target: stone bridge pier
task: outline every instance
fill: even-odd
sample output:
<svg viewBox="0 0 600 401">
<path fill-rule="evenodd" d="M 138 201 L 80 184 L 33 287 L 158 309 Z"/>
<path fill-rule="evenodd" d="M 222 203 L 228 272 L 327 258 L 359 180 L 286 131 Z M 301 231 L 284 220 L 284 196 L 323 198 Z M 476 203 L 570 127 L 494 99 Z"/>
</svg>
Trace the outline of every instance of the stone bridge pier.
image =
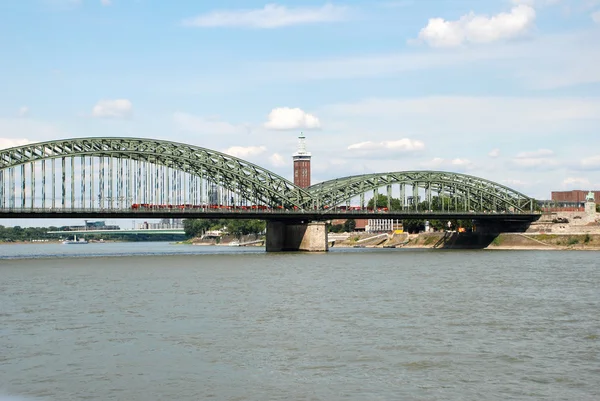
<svg viewBox="0 0 600 401">
<path fill-rule="evenodd" d="M 298 251 L 313 252 L 328 252 L 328 240 L 327 227 L 325 222 L 315 221 L 311 222 L 303 221 L 267 221 L 266 244 L 266 252 Z"/>
</svg>

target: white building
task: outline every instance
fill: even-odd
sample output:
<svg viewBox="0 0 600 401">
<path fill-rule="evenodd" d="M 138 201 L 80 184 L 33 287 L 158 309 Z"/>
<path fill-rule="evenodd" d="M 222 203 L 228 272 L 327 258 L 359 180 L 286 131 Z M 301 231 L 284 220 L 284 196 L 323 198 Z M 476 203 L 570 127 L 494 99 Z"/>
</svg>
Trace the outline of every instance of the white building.
<svg viewBox="0 0 600 401">
<path fill-rule="evenodd" d="M 385 232 L 389 232 L 397 230 L 402 230 L 403 228 L 402 220 L 394 219 L 368 219 L 367 225 L 365 227 L 365 232 L 370 233 Z"/>
</svg>

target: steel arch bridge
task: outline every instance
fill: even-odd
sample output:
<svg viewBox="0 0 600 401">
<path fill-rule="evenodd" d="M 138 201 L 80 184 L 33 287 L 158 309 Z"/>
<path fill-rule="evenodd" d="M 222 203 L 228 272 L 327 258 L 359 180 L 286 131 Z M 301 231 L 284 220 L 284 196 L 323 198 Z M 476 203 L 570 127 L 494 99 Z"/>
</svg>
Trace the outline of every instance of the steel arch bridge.
<svg viewBox="0 0 600 401">
<path fill-rule="evenodd" d="M 221 204 L 225 195 L 257 204 L 287 207 L 300 207 L 310 202 L 312 198 L 310 194 L 287 180 L 261 167 L 243 160 L 217 151 L 170 141 L 135 138 L 79 138 L 31 144 L 0 151 L 0 208 L 11 207 L 72 207 L 91 208 L 95 207 L 110 208 L 129 206 L 133 204 L 190 204 L 199 203 L 201 195 Z"/>
<path fill-rule="evenodd" d="M 347 203 L 346 207 L 350 207 L 349 200 L 356 197 L 360 197 L 360 205 L 364 208 L 365 196 L 368 192 L 373 192 L 373 198 L 377 200 L 380 188 L 385 188 L 384 194 L 387 198 L 387 208 L 392 210 L 393 186 L 398 185 L 398 197 L 400 210 L 411 209 L 418 211 L 420 200 L 425 203 L 425 207 L 432 205 L 434 199 L 434 195 L 438 197 L 439 206 L 444 210 L 490 212 L 533 212 L 534 206 L 534 200 L 526 195 L 507 187 L 488 180 L 464 174 L 439 171 L 405 171 L 399 172 L 378 173 L 352 176 L 326 181 L 307 188 L 317 203 L 329 207 Z M 407 187 L 411 187 L 411 191 L 407 193 Z"/>
<path fill-rule="evenodd" d="M 326 212 L 328 216 L 353 210 L 365 210 L 365 197 L 371 193 L 376 199 L 382 188 L 388 199 L 387 212 L 392 210 L 391 197 L 400 199 L 400 210 L 407 212 L 419 212 L 421 207 L 430 208 L 435 199 L 442 199 L 442 211 L 450 213 L 457 212 L 532 214 L 534 200 L 512 189 L 484 179 L 457 173 L 430 171 L 393 172 L 346 177 L 320 183 L 305 189 L 266 169 L 238 158 L 209 149 L 170 141 L 138 138 L 96 138 L 92 137 L 49 141 L 0 150 L 0 211 L 17 211 L 21 213 L 47 211 L 112 211 L 116 212 L 156 209 L 166 212 L 173 209 L 210 211 L 215 208 L 222 214 L 232 211 L 249 210 L 307 213 L 313 216 L 320 211 Z"/>
</svg>

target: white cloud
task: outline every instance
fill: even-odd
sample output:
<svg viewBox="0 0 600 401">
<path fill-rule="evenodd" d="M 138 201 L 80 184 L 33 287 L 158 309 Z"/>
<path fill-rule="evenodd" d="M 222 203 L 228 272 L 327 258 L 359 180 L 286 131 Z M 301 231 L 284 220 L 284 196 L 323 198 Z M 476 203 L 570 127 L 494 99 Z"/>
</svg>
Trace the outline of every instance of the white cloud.
<svg viewBox="0 0 600 401">
<path fill-rule="evenodd" d="M 564 179 L 562 183 L 563 187 L 574 188 L 588 187 L 591 185 L 589 179 L 580 177 L 569 177 L 565 179 Z"/>
<path fill-rule="evenodd" d="M 489 157 L 496 158 L 500 156 L 500 149 L 496 148 L 492 150 L 488 153 L 488 155 Z"/>
<path fill-rule="evenodd" d="M 556 35 L 547 35 L 539 40 L 535 47 L 524 43 L 519 45 L 524 52 L 516 56 L 515 60 L 519 60 L 519 64 L 514 64 L 513 75 L 522 81 L 526 86 L 536 89 L 552 89 L 600 82 L 600 69 L 596 67 L 600 62 L 600 55 L 597 44 L 600 40 L 600 30 L 595 29 L 568 34 Z M 525 60 L 529 60 L 525 64 L 521 63 Z"/>
<path fill-rule="evenodd" d="M 525 152 L 521 152 L 515 157 L 518 159 L 526 159 L 541 158 L 545 158 L 554 156 L 554 152 L 552 150 L 546 149 L 538 149 L 540 150 Z"/>
<path fill-rule="evenodd" d="M 246 147 L 238 146 L 233 146 L 223 151 L 223 153 L 236 157 L 243 159 L 250 158 L 259 155 L 263 153 L 267 150 L 265 146 L 250 146 Z"/>
<path fill-rule="evenodd" d="M 427 26 L 420 31 L 418 38 L 433 47 L 454 47 L 469 43 L 488 43 L 518 37 L 527 32 L 533 25 L 536 15 L 535 11 L 530 5 L 521 4 L 516 6 L 508 13 L 501 13 L 490 17 L 477 15 L 472 12 L 455 21 L 448 21 L 441 18 L 434 18 L 430 19 Z"/>
<path fill-rule="evenodd" d="M 520 159 L 513 159 L 514 166 L 524 168 L 533 168 L 537 169 L 546 170 L 553 169 L 559 167 L 559 163 L 557 160 L 544 158 L 524 158 Z"/>
<path fill-rule="evenodd" d="M 558 97 L 552 98 L 500 97 L 434 96 L 417 98 L 370 98 L 353 103 L 329 105 L 319 112 L 330 121 L 344 121 L 344 129 L 371 130 L 394 126 L 405 132 L 419 132 L 425 141 L 437 135 L 451 135 L 457 140 L 481 141 L 489 143 L 489 135 L 500 135 L 504 138 L 523 140 L 523 135 L 562 135 L 576 124 L 580 124 L 578 129 L 579 133 L 593 133 L 593 121 L 600 121 L 600 98 L 589 97 L 585 98 Z"/>
<path fill-rule="evenodd" d="M 503 184 L 510 187 L 525 187 L 529 185 L 530 184 L 526 182 L 521 180 L 515 179 L 505 179 L 500 182 Z"/>
<path fill-rule="evenodd" d="M 0 149 L 5 149 L 20 146 L 26 145 L 34 142 L 24 138 L 0 138 Z"/>
<path fill-rule="evenodd" d="M 282 167 L 288 165 L 288 164 L 284 158 L 279 154 L 278 153 L 274 153 L 269 157 L 269 161 L 273 166 L 278 167 Z"/>
<path fill-rule="evenodd" d="M 593 13 L 592 12 L 591 17 L 592 19 L 595 23 L 600 24 L 600 11 L 597 11 Z"/>
<path fill-rule="evenodd" d="M 264 124 L 265 128 L 275 130 L 311 129 L 318 129 L 321 125 L 319 119 L 313 115 L 305 112 L 299 108 L 293 108 L 284 107 L 273 109 L 268 116 L 268 121 Z"/>
<path fill-rule="evenodd" d="M 202 134 L 213 135 L 218 135 L 239 134 L 247 132 L 248 128 L 242 125 L 236 125 L 220 120 L 216 117 L 200 117 L 181 112 L 175 112 L 173 115 L 173 120 L 178 128 L 183 131 Z"/>
<path fill-rule="evenodd" d="M 589 157 L 582 159 L 580 163 L 580 168 L 586 170 L 600 170 L 600 155 Z"/>
<path fill-rule="evenodd" d="M 442 169 L 456 171 L 464 171 L 471 170 L 476 166 L 473 162 L 469 160 L 464 158 L 446 159 L 438 157 L 432 159 L 421 163 L 421 166 L 431 169 Z"/>
<path fill-rule="evenodd" d="M 550 89 L 590 83 L 600 83 L 600 69 L 595 67 L 600 63 L 600 55 L 597 44 L 600 40 L 600 30 L 579 30 L 566 33 L 539 35 L 524 40 L 500 42 L 484 46 L 466 46 L 454 51 L 432 51 L 426 48 L 420 51 L 358 54 L 317 59 L 301 59 L 244 63 L 203 79 L 192 85 L 188 80 L 182 81 L 177 85 L 181 91 L 188 93 L 206 93 L 207 88 L 215 92 L 234 91 L 242 85 L 257 87 L 282 83 L 293 83 L 320 80 L 338 81 L 374 77 L 381 79 L 385 77 L 402 77 L 407 71 L 439 71 L 435 76 L 443 78 L 445 69 L 464 69 L 472 78 L 472 83 L 477 84 L 485 78 L 485 70 L 489 68 L 502 71 L 500 77 L 511 83 L 513 79 L 527 88 Z"/>
<path fill-rule="evenodd" d="M 436 157 L 432 159 L 432 160 L 421 163 L 422 166 L 429 168 L 437 168 L 443 165 L 445 161 L 443 158 Z"/>
<path fill-rule="evenodd" d="M 555 159 L 537 158 L 532 158 L 530 159 L 513 159 L 513 166 L 527 169 L 550 170 L 560 167 L 560 163 Z"/>
<path fill-rule="evenodd" d="M 27 106 L 23 106 L 19 109 L 18 113 L 19 117 L 27 117 L 29 114 L 29 108 Z"/>
<path fill-rule="evenodd" d="M 60 138 L 73 137 L 70 133 L 64 131 L 57 126 L 48 122 L 40 121 L 30 118 L 20 118 L 16 117 L 9 119 L 4 119 L 0 118 L 0 133 L 4 133 L 5 137 L 1 139 L 4 145 L 9 147 L 22 145 L 24 144 L 49 140 Z"/>
<path fill-rule="evenodd" d="M 357 151 L 374 152 L 376 155 L 378 151 L 391 151 L 395 153 L 403 153 L 419 151 L 425 149 L 425 145 L 422 141 L 406 138 L 396 140 L 378 142 L 368 141 L 352 144 L 347 149 L 351 151 Z"/>
<path fill-rule="evenodd" d="M 92 111 L 92 116 L 100 118 L 127 118 L 132 115 L 133 109 L 131 101 L 126 99 L 115 99 L 113 100 L 100 100 L 94 107 Z"/>
<path fill-rule="evenodd" d="M 514 167 L 527 169 L 550 170 L 560 166 L 560 162 L 556 159 L 553 151 L 548 149 L 540 149 L 535 151 L 522 152 L 516 155 L 512 160 L 512 164 Z"/>
<path fill-rule="evenodd" d="M 470 160 L 466 159 L 463 159 L 457 158 L 450 161 L 453 166 L 469 166 L 473 164 Z"/>
<path fill-rule="evenodd" d="M 349 165 L 338 168 L 328 165 L 319 172 L 320 176 L 334 178 L 336 174 L 346 175 L 380 171 L 420 169 L 420 164 L 429 169 L 465 172 L 500 182 L 509 176 L 531 183 L 531 187 L 522 186 L 523 192 L 533 196 L 548 191 L 556 181 L 556 177 L 542 183 L 538 182 L 542 172 L 554 169 L 558 175 L 575 168 L 572 154 L 577 154 L 572 148 L 581 143 L 592 143 L 597 135 L 596 128 L 600 122 L 600 97 L 490 97 L 435 96 L 415 98 L 373 98 L 350 103 L 334 104 L 314 110 L 327 124 L 327 135 L 319 135 L 319 144 L 311 146 L 313 154 L 322 157 L 323 151 L 327 152 L 327 157 L 344 157 Z M 353 143 L 355 147 L 372 148 L 378 143 L 398 139 L 397 132 L 404 132 L 405 136 L 423 141 L 426 146 L 422 152 L 405 157 L 386 150 L 370 150 L 367 158 L 362 156 L 361 151 L 346 149 Z M 565 131 L 579 140 L 565 142 Z M 496 148 L 501 150 L 496 158 L 490 158 L 489 153 Z M 578 153 L 590 157 L 598 152 L 584 154 L 587 148 Z M 407 133 L 419 133 L 415 137 Z"/>
<path fill-rule="evenodd" d="M 343 20 L 348 17 L 348 10 L 346 7 L 336 6 L 332 4 L 326 4 L 320 7 L 309 7 L 287 8 L 286 6 L 275 4 L 267 4 L 261 9 L 250 9 L 229 11 L 225 10 L 214 11 L 192 18 L 184 20 L 183 24 L 187 26 L 202 27 L 233 27 L 256 28 L 276 28 L 295 25 L 325 22 L 331 22 Z"/>
<path fill-rule="evenodd" d="M 102 0 L 100 1 L 103 6 L 108 6 L 112 4 L 112 0 Z"/>
</svg>

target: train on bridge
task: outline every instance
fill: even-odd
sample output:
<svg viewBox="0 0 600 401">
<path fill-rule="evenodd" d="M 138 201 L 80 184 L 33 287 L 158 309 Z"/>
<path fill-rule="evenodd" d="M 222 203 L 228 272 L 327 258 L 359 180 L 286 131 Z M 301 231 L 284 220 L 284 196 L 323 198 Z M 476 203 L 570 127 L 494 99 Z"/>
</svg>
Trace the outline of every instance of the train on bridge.
<svg viewBox="0 0 600 401">
<path fill-rule="evenodd" d="M 295 211 L 301 210 L 296 206 L 289 208 L 284 208 L 283 206 L 279 205 L 273 207 L 264 205 L 234 205 L 212 204 L 180 204 L 176 205 L 168 204 L 161 204 L 135 203 L 131 205 L 131 210 L 187 210 L 191 209 L 204 210 L 223 210 L 233 211 L 237 210 L 242 211 L 271 211 L 269 210 L 280 211 L 286 210 Z M 326 205 L 321 209 L 326 210 L 331 209 L 337 211 L 345 212 L 346 211 L 361 211 L 384 212 L 388 211 L 388 207 L 381 207 L 375 208 L 371 207 L 351 206 L 340 206 L 330 207 Z M 314 210 L 318 210 L 315 205 Z"/>
</svg>

